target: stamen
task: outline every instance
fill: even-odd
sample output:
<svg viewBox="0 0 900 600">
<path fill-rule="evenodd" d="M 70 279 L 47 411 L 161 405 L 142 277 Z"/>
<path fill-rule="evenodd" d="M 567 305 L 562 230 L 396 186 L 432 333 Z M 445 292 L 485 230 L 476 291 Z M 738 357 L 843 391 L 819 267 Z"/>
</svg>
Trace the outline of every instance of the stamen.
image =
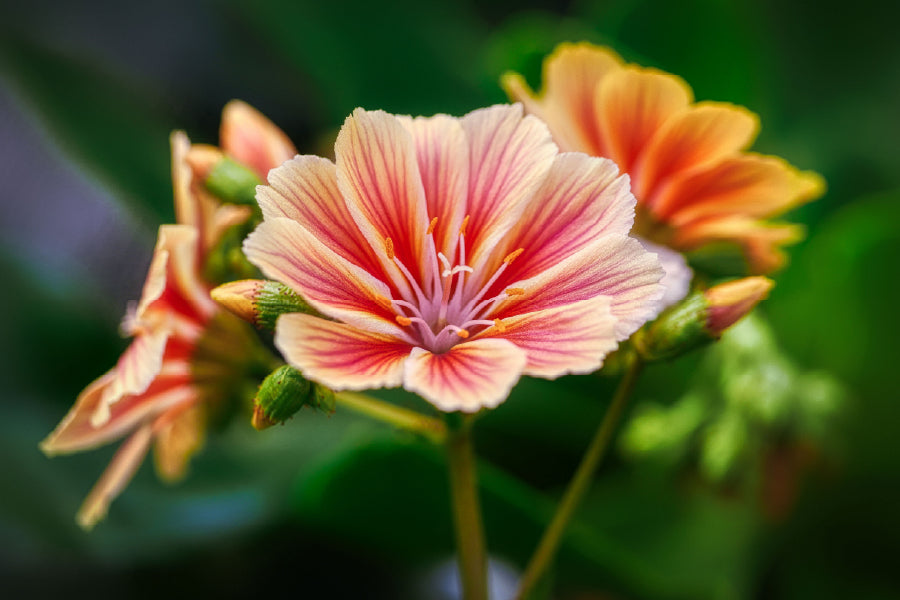
<svg viewBox="0 0 900 600">
<path fill-rule="evenodd" d="M 459 232 L 459 234 L 464 236 L 466 234 L 466 230 L 470 217 L 469 215 L 466 215 L 461 225 Z"/>
<path fill-rule="evenodd" d="M 392 241 L 390 237 L 386 237 L 384 241 L 386 254 L 389 260 L 393 260 L 395 257 L 394 246 Z"/>
<path fill-rule="evenodd" d="M 502 261 L 506 264 L 510 264 L 520 255 L 524 252 L 524 248 L 519 248 L 506 256 Z"/>
<path fill-rule="evenodd" d="M 431 219 L 429 226 L 426 232 L 426 235 L 430 235 L 434 232 L 438 218 L 439 217 L 435 217 Z"/>
<path fill-rule="evenodd" d="M 401 315 L 397 315 L 395 318 L 398 323 L 402 326 L 407 326 L 411 325 L 412 321 L 410 318 Z"/>
<path fill-rule="evenodd" d="M 442 252 L 438 252 L 437 256 L 445 270 L 442 272 L 442 276 L 445 277 L 449 276 L 451 273 L 451 266 L 448 259 Z"/>
<path fill-rule="evenodd" d="M 504 333 L 506 331 L 506 327 L 504 323 L 503 323 L 501 319 L 494 319 L 494 325 L 498 330 L 500 333 Z"/>
<path fill-rule="evenodd" d="M 519 296 L 525 294 L 525 290 L 522 288 L 516 288 L 512 287 L 505 290 L 505 294 L 508 296 Z"/>
<path fill-rule="evenodd" d="M 456 331 L 456 333 L 460 338 L 465 339 L 469 337 L 469 332 L 465 329 L 461 329 L 461 328 Z"/>
</svg>

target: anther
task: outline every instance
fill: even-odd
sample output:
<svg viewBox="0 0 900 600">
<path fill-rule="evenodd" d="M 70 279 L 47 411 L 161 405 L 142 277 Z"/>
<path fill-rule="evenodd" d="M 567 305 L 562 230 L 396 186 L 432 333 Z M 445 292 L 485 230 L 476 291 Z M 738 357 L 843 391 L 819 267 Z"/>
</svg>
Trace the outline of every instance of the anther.
<svg viewBox="0 0 900 600">
<path fill-rule="evenodd" d="M 460 338 L 465 339 L 469 337 L 469 332 L 465 329 L 460 329 L 456 331 L 456 333 Z"/>
<path fill-rule="evenodd" d="M 409 326 L 412 322 L 413 321 L 409 318 L 401 315 L 397 315 L 395 318 L 398 323 L 402 326 Z"/>
<path fill-rule="evenodd" d="M 505 292 L 507 296 L 517 296 L 524 295 L 525 291 L 523 288 L 506 288 Z"/>
<path fill-rule="evenodd" d="M 506 331 L 506 327 L 504 323 L 503 323 L 501 319 L 494 319 L 494 325 L 500 333 L 504 333 Z"/>
<path fill-rule="evenodd" d="M 516 258 L 524 252 L 524 248 L 520 248 L 510 253 L 503 259 L 503 263 L 507 264 L 511 264 Z"/>
<path fill-rule="evenodd" d="M 426 235 L 430 235 L 434 232 L 438 218 L 439 217 L 435 217 L 431 219 L 429 226 L 426 232 Z"/>
<path fill-rule="evenodd" d="M 470 216 L 468 214 L 463 220 L 463 221 L 460 227 L 459 233 L 464 236 L 466 234 L 466 230 L 469 220 Z"/>
<path fill-rule="evenodd" d="M 394 246 L 392 241 L 390 237 L 386 237 L 384 241 L 385 249 L 386 254 L 389 260 L 393 260 L 395 257 Z"/>
</svg>

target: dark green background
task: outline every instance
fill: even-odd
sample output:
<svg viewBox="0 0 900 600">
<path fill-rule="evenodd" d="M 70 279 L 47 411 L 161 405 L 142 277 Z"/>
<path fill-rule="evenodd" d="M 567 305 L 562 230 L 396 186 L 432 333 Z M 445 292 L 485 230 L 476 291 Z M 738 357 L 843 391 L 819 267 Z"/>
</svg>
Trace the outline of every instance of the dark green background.
<svg viewBox="0 0 900 600">
<path fill-rule="evenodd" d="M 452 553 L 442 455 L 412 439 L 348 415 L 300 415 L 284 427 L 258 434 L 241 421 L 213 436 L 184 484 L 169 488 L 157 482 L 147 465 L 90 536 L 76 528 L 73 513 L 113 452 L 113 448 L 48 461 L 36 448 L 85 385 L 112 365 L 125 343 L 115 332 L 127 301 L 138 297 L 158 224 L 173 220 L 168 167 L 168 131 L 183 127 L 195 141 L 215 142 L 221 106 L 234 97 L 249 101 L 285 129 L 303 153 L 325 153 L 344 117 L 356 106 L 413 114 L 460 113 L 505 100 L 497 82 L 504 69 L 518 70 L 537 86 L 541 59 L 560 41 L 582 39 L 609 44 L 628 59 L 677 73 L 691 83 L 698 98 L 742 103 L 760 114 L 764 128 L 754 148 L 823 174 L 830 185 L 826 197 L 790 215 L 810 228 L 764 309 L 784 350 L 801 368 L 826 370 L 845 384 L 849 397 L 809 466 L 795 476 L 800 492 L 789 514 L 777 520 L 763 517 L 754 484 L 710 485 L 686 468 L 662 472 L 614 454 L 566 542 L 555 578 L 560 593 L 586 598 L 900 598 L 900 539 L 900 397 L 896 374 L 900 237 L 900 9 L 886 2 L 654 1 L 577 1 L 560 10 L 547 2 L 278 2 L 121 3 L 107 0 L 72 3 L 39 0 L 0 7 L 0 354 L 0 596 L 115 595 L 140 597 L 237 596 L 255 593 L 296 597 L 438 598 L 427 574 Z M 558 383 L 527 380 L 477 429 L 489 547 L 511 569 L 521 568 L 606 404 L 612 382 L 582 376 Z M 637 396 L 670 403 L 680 396 L 702 356 L 648 370 Z"/>
</svg>

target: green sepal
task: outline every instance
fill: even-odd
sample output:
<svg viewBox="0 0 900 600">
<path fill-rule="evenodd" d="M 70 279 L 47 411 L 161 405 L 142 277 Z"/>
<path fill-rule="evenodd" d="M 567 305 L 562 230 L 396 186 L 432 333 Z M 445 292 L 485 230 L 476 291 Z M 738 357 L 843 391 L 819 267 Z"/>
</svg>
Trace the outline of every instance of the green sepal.
<svg viewBox="0 0 900 600">
<path fill-rule="evenodd" d="M 657 319 L 636 334 L 634 341 L 635 348 L 644 362 L 650 362 L 674 358 L 700 347 L 716 339 L 707 329 L 707 321 L 709 313 L 709 302 L 702 292 L 695 292 L 677 304 L 664 311 Z"/>
<path fill-rule="evenodd" d="M 263 183 L 253 170 L 225 156 L 213 167 L 205 182 L 206 189 L 211 193 L 224 202 L 242 205 L 256 206 L 256 187 Z"/>
<path fill-rule="evenodd" d="M 256 313 L 256 324 L 260 327 L 274 332 L 276 321 L 281 314 L 300 312 L 322 317 L 319 313 L 313 308 L 298 294 L 286 285 L 273 281 L 266 281 L 261 287 L 253 300 Z"/>
<path fill-rule="evenodd" d="M 268 375 L 261 385 L 254 401 L 252 424 L 258 431 L 285 421 L 290 418 L 305 405 L 329 414 L 334 412 L 335 400 L 333 391 L 308 380 L 296 369 L 288 365 L 283 365 Z"/>
</svg>

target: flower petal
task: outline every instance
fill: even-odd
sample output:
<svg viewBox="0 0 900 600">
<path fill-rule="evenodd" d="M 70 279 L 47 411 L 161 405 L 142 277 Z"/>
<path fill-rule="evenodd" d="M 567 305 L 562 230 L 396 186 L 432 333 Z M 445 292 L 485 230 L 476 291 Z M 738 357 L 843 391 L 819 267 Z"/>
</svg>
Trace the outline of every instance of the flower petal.
<svg viewBox="0 0 900 600">
<path fill-rule="evenodd" d="M 801 172 L 779 157 L 747 154 L 726 159 L 710 168 L 682 177 L 675 178 L 658 196 L 654 209 L 654 216 L 677 228 L 693 220 L 725 213 L 738 213 L 757 218 L 776 216 L 820 195 L 825 189 L 821 177 L 811 172 Z"/>
<path fill-rule="evenodd" d="M 608 156 L 606 147 L 602 138 L 594 106 L 598 86 L 609 74 L 614 73 L 621 68 L 622 59 L 609 49 L 597 47 L 587 43 L 562 43 L 543 63 L 543 96 L 536 99 L 520 77 L 505 77 L 503 82 L 507 92 L 513 100 L 523 102 L 528 111 L 538 116 L 552 125 L 554 138 L 563 151 L 581 151 L 597 156 Z"/>
<path fill-rule="evenodd" d="M 429 118 L 419 117 L 413 119 L 406 117 L 397 117 L 412 135 L 415 145 L 419 170 L 424 188 L 428 217 L 438 219 L 434 234 L 437 249 L 452 258 L 456 252 L 460 227 L 465 216 L 467 191 L 469 176 L 469 149 L 466 135 L 457 119 L 444 115 L 437 115 Z"/>
<path fill-rule="evenodd" d="M 630 66 L 614 71 L 604 78 L 596 96 L 597 121 L 605 139 L 608 157 L 615 161 L 624 172 L 630 172 L 639 156 L 655 133 L 670 118 L 688 106 L 693 96 L 690 87 L 679 77 L 658 71 Z"/>
<path fill-rule="evenodd" d="M 620 235 L 609 235 L 597 239 L 562 262 L 529 279 L 517 282 L 514 286 L 523 290 L 524 294 L 512 296 L 499 307 L 496 314 L 504 320 L 516 315 L 543 310 L 600 296 L 610 297 L 613 316 L 617 317 L 616 334 L 618 341 L 625 339 L 645 322 L 657 314 L 664 289 L 660 282 L 664 274 L 658 258 L 648 251 L 635 239 Z"/>
<path fill-rule="evenodd" d="M 468 263 L 479 273 L 481 265 L 489 259 L 489 254 L 512 226 L 519 220 L 527 200 L 544 179 L 558 151 L 544 123 L 531 115 L 523 117 L 522 105 L 498 105 L 470 112 L 461 121 L 470 143 L 470 170 L 467 213 L 470 218 L 466 232 Z"/>
<path fill-rule="evenodd" d="M 154 462 L 157 474 L 165 481 L 174 482 L 183 478 L 186 472 L 189 459 L 203 444 L 205 436 L 206 416 L 205 406 L 195 403 L 182 407 L 177 407 L 160 416 L 154 423 Z"/>
<path fill-rule="evenodd" d="M 700 102 L 672 117 L 656 134 L 649 143 L 639 163 L 633 171 L 634 191 L 640 201 L 653 207 L 658 186 L 667 178 L 684 171 L 695 170 L 708 166 L 744 148 L 751 143 L 759 128 L 759 121 L 756 115 L 744 108 L 724 103 Z"/>
<path fill-rule="evenodd" d="M 404 362 L 410 354 L 410 343 L 388 336 L 367 332 L 345 324 L 332 322 L 301 313 L 293 313 L 280 316 L 276 325 L 275 344 L 290 364 L 299 369 L 304 376 L 337 390 L 360 390 L 384 387 L 396 387 L 401 384 Z"/>
<path fill-rule="evenodd" d="M 616 324 L 618 320 L 612 313 L 610 298 L 601 296 L 569 304 L 515 316 L 503 320 L 501 325 L 489 328 L 477 339 L 498 337 L 510 341 L 526 352 L 527 362 L 523 374 L 531 376 L 553 379 L 566 374 L 578 374 L 594 372 L 602 366 L 604 357 L 617 348 Z"/>
<path fill-rule="evenodd" d="M 454 411 L 475 412 L 483 408 L 493 408 L 500 404 L 509 394 L 513 386 L 518 380 L 527 361 L 525 352 L 507 340 L 487 338 L 458 344 L 443 354 L 434 354 L 421 348 L 415 347 L 407 360 L 403 375 L 404 386 L 407 390 L 417 393 L 441 410 L 448 412 Z"/>
<path fill-rule="evenodd" d="M 240 162 L 250 167 L 265 181 L 269 171 L 296 155 L 296 150 L 288 137 L 268 119 L 244 102 L 233 100 L 226 105 L 223 111 L 220 129 L 220 144 L 225 153 Z"/>
<path fill-rule="evenodd" d="M 139 429 L 122 445 L 101 477 L 92 489 L 79 510 L 76 517 L 77 521 L 82 528 L 88 530 L 105 517 L 110 504 L 121 492 L 127 485 L 136 472 L 148 450 L 152 437 L 152 424 L 147 424 Z"/>
<path fill-rule="evenodd" d="M 411 135 L 395 117 L 382 111 L 368 111 L 357 109 L 346 120 L 335 143 L 338 186 L 357 225 L 398 285 L 402 285 L 404 280 L 385 250 L 387 237 L 391 239 L 393 252 L 418 281 L 422 280 L 423 251 L 425 234 L 429 224 L 424 191 L 418 169 L 415 147 Z"/>
<path fill-rule="evenodd" d="M 693 276 L 693 272 L 689 266 L 683 254 L 672 250 L 667 247 L 655 244 L 642 238 L 636 237 L 641 244 L 649 251 L 657 254 L 665 274 L 660 283 L 665 287 L 665 293 L 661 300 L 659 307 L 659 312 L 683 299 L 688 293 Z"/>
<path fill-rule="evenodd" d="M 540 188 L 529 201 L 526 210 L 504 240 L 503 252 L 494 253 L 493 268 L 487 268 L 486 272 L 493 272 L 508 253 L 520 248 L 525 249 L 522 257 L 512 262 L 503 276 L 507 282 L 531 277 L 555 265 L 601 236 L 612 234 L 626 235 L 633 225 L 635 200 L 630 191 L 627 176 L 618 176 L 618 169 L 612 161 L 592 157 L 579 153 L 565 153 L 557 157 Z"/>
<path fill-rule="evenodd" d="M 324 314 L 370 331 L 392 334 L 402 331 L 394 321 L 394 315 L 383 306 L 384 300 L 391 297 L 391 291 L 385 283 L 331 250 L 298 222 L 285 218 L 275 218 L 264 221 L 243 243 L 246 256 L 269 277 L 290 286 L 315 308 Z"/>
<path fill-rule="evenodd" d="M 372 273 L 381 273 L 380 264 L 350 213 L 345 201 L 338 188 L 335 164 L 328 160 L 314 156 L 297 156 L 271 171 L 269 177 L 269 185 L 257 188 L 257 199 L 266 219 L 285 217 L 295 220 L 332 250 L 349 261 Z"/>
</svg>

